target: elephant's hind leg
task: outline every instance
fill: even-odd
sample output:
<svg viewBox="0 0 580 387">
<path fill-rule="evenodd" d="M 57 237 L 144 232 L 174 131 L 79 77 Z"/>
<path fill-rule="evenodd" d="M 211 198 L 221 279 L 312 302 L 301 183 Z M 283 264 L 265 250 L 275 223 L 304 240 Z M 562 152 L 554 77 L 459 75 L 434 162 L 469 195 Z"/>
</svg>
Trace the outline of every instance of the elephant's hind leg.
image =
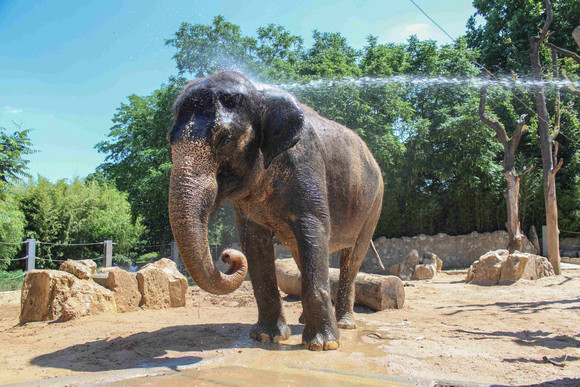
<svg viewBox="0 0 580 387">
<path fill-rule="evenodd" d="M 243 252 L 247 257 L 251 281 L 259 312 L 258 322 L 251 328 L 250 337 L 261 342 L 277 342 L 288 339 L 291 333 L 284 315 L 280 295 L 277 284 L 275 268 L 275 252 L 272 238 L 273 234 L 270 230 L 247 219 L 236 210 L 236 222 Z"/>
<path fill-rule="evenodd" d="M 335 307 L 335 311 L 338 327 L 344 329 L 354 329 L 357 327 L 354 315 L 355 288 L 354 284 L 356 276 L 363 262 L 370 245 L 370 242 L 380 215 L 380 211 L 382 200 L 382 195 L 374 203 L 372 214 L 364 225 L 353 247 L 342 250 L 340 260 L 340 274 Z"/>
<path fill-rule="evenodd" d="M 354 289 L 354 280 L 364 258 L 364 253 L 361 259 L 360 246 L 357 242 L 354 247 L 343 249 L 341 253 L 340 262 L 340 274 L 335 307 L 335 311 L 338 327 L 344 329 L 356 329 L 356 324 L 354 317 L 354 310 L 353 312 L 355 294 Z"/>
</svg>

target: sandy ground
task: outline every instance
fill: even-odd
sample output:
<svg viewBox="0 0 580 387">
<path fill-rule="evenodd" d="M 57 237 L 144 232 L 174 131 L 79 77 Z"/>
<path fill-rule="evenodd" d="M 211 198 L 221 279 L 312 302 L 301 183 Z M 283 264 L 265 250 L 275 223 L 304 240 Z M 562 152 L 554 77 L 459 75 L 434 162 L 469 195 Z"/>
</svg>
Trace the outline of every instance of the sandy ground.
<svg viewBox="0 0 580 387">
<path fill-rule="evenodd" d="M 281 345 L 259 344 L 249 338 L 250 327 L 257 319 L 257 310 L 249 282 L 230 296 L 212 296 L 194 287 L 189 288 L 187 307 L 168 310 L 150 310 L 121 314 L 103 314 L 66 322 L 41 322 L 18 325 L 19 299 L 17 292 L 0 294 L 0 383 L 7 384 L 65 376 L 76 377 L 81 384 L 83 377 L 105 371 L 141 369 L 165 365 L 174 370 L 173 377 L 179 374 L 180 366 L 188 366 L 198 374 L 183 374 L 179 377 L 195 378 L 197 384 L 216 385 L 220 380 L 211 379 L 212 367 L 218 363 L 242 379 L 251 381 L 245 385 L 285 384 L 294 377 L 317 384 L 314 379 L 299 372 L 306 370 L 332 372 L 336 374 L 405 377 L 417 384 L 438 380 L 510 385 L 525 385 L 551 381 L 556 385 L 580 385 L 580 270 L 565 270 L 562 276 L 532 281 L 522 281 L 510 286 L 484 287 L 464 284 L 465 273 L 442 272 L 431 281 L 413 281 L 407 289 L 404 309 L 376 312 L 357 306 L 358 329 L 353 331 L 341 330 L 341 347 L 336 351 L 315 354 L 300 347 L 302 326 L 297 322 L 302 308 L 298 298 L 284 297 L 284 307 L 293 336 Z M 286 379 L 261 379 L 273 372 L 285 372 Z M 566 364 L 562 367 L 544 362 L 543 356 Z M 263 370 L 248 376 L 238 370 Z M 230 376 L 214 370 L 222 379 Z"/>
</svg>

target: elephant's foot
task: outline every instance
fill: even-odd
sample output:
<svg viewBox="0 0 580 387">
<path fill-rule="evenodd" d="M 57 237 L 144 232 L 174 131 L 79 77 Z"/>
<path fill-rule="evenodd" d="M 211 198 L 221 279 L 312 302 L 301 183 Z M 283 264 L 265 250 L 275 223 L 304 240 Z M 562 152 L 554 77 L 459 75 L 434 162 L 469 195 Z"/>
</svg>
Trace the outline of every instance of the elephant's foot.
<svg viewBox="0 0 580 387">
<path fill-rule="evenodd" d="M 251 338 L 262 343 L 278 343 L 289 338 L 291 334 L 290 329 L 286 323 L 282 320 L 275 321 L 260 321 L 251 328 L 250 335 Z"/>
<path fill-rule="evenodd" d="M 339 328 L 344 329 L 356 329 L 357 327 L 356 321 L 354 319 L 351 313 L 345 313 L 343 316 L 338 318 L 337 324 Z"/>
<path fill-rule="evenodd" d="M 321 329 L 309 329 L 307 325 L 304 330 L 303 334 L 302 343 L 304 347 L 310 350 L 315 351 L 330 350 L 334 350 L 338 349 L 339 345 L 339 336 L 337 328 L 335 333 L 332 327 L 324 327 Z"/>
</svg>

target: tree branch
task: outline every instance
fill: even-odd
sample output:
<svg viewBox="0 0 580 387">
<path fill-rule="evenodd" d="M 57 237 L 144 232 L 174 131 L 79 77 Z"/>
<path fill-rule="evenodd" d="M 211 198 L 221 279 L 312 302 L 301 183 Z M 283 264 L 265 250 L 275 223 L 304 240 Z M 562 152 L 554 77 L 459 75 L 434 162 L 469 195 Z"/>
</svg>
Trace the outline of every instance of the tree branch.
<svg viewBox="0 0 580 387">
<path fill-rule="evenodd" d="M 541 44 L 544 40 L 548 38 L 548 31 L 553 19 L 551 2 L 549 0 L 545 0 L 544 2 L 546 6 L 546 21 L 542 29 L 539 39 L 539 43 Z"/>
<path fill-rule="evenodd" d="M 554 125 L 554 129 L 550 137 L 553 140 L 558 136 L 560 129 L 561 114 L 560 103 L 560 91 L 559 87 L 556 82 L 554 84 L 555 100 Z M 556 81 L 558 77 L 558 70 L 557 53 L 555 50 L 551 50 L 552 62 L 553 77 L 554 81 Z"/>
<path fill-rule="evenodd" d="M 563 164 L 563 159 L 560 159 L 558 162 L 557 166 L 552 170 L 552 174 L 554 175 L 559 171 Z"/>
<path fill-rule="evenodd" d="M 534 169 L 534 165 L 532 165 L 528 167 L 524 167 L 524 169 L 519 176 L 521 177 L 525 175 L 527 173 L 533 170 Z"/>
<path fill-rule="evenodd" d="M 564 69 L 562 69 L 561 72 L 563 77 L 569 84 L 566 88 L 573 94 L 577 96 L 580 96 L 580 90 L 575 88 L 575 87 L 573 84 L 569 79 Z"/>
<path fill-rule="evenodd" d="M 485 112 L 485 108 L 487 96 L 487 92 L 488 84 L 484 83 L 480 90 L 479 117 L 482 122 L 487 126 L 494 130 L 497 138 L 503 146 L 506 151 L 509 146 L 509 140 L 505 129 L 503 125 L 487 116 Z"/>
<path fill-rule="evenodd" d="M 571 58 L 577 62 L 580 63 L 580 55 L 577 54 L 571 51 L 564 49 L 546 41 L 543 44 L 552 50 L 557 52 L 557 53 L 567 57 Z"/>
<path fill-rule="evenodd" d="M 509 139 L 509 144 L 514 150 L 514 154 L 515 152 L 515 148 L 517 148 L 521 139 L 522 135 L 528 132 L 529 128 L 530 127 L 525 124 L 525 120 L 527 116 L 527 114 L 522 114 L 516 122 L 516 127 L 511 139 Z"/>
</svg>

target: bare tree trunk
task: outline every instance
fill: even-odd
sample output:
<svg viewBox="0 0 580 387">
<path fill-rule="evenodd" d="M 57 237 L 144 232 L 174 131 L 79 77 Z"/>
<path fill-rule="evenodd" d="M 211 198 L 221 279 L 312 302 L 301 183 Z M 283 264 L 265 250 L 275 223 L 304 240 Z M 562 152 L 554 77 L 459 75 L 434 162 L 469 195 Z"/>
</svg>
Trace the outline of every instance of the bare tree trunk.
<svg viewBox="0 0 580 387">
<path fill-rule="evenodd" d="M 504 171 L 504 175 L 507 183 L 507 188 L 504 195 L 506 199 L 507 209 L 507 222 L 506 224 L 509 238 L 508 249 L 510 253 L 517 251 L 522 251 L 523 234 L 521 233 L 519 215 L 519 202 L 520 176 L 513 169 L 509 171 Z"/>
<path fill-rule="evenodd" d="M 506 179 L 507 187 L 504 196 L 506 200 L 507 214 L 507 219 L 506 226 L 508 233 L 508 249 L 510 253 L 522 250 L 523 236 L 521 232 L 519 217 L 519 201 L 520 179 L 525 173 L 529 172 L 532 168 L 525 168 L 521 174 L 517 173 L 515 167 L 515 153 L 523 134 L 527 132 L 529 128 L 525 123 L 525 119 L 526 115 L 522 115 L 516 122 L 516 128 L 511 138 L 509 138 L 504 126 L 499 122 L 486 115 L 485 110 L 487 91 L 487 81 L 480 91 L 479 117 L 484 124 L 488 126 L 496 132 L 496 137 L 503 146 L 504 150 L 504 157 L 502 164 L 504 169 L 503 173 Z"/>
<path fill-rule="evenodd" d="M 539 36 L 530 37 L 530 49 L 529 54 L 531 62 L 533 79 L 537 81 L 537 83 L 533 90 L 535 98 L 536 111 L 539 119 L 538 124 L 538 131 L 541 143 L 541 148 L 543 167 L 543 180 L 545 203 L 547 231 L 548 255 L 548 259 L 552 265 L 556 274 L 561 274 L 560 263 L 558 218 L 555 176 L 562 164 L 562 160 L 557 163 L 557 152 L 558 146 L 556 142 L 555 147 L 555 151 L 553 152 L 554 139 L 558 133 L 558 128 L 555 128 L 554 133 L 550 134 L 550 115 L 546 106 L 545 88 L 543 85 L 543 79 L 542 68 L 540 60 L 540 47 L 548 37 L 548 32 L 552 19 L 552 7 L 549 0 L 545 0 L 546 10 L 546 21 Z"/>
</svg>

